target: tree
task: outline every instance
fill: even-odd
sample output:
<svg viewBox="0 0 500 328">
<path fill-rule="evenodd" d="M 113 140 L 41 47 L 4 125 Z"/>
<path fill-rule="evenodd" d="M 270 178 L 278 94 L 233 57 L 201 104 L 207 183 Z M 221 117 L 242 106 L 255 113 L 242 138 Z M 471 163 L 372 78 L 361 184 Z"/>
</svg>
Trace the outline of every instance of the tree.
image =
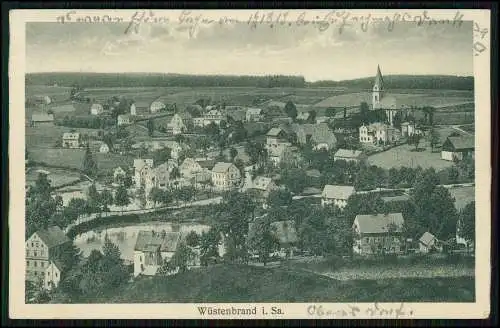
<svg viewBox="0 0 500 328">
<path fill-rule="evenodd" d="M 287 115 L 294 120 L 296 119 L 298 113 L 295 105 L 292 101 L 288 101 L 285 105 L 284 110 Z"/>
<path fill-rule="evenodd" d="M 307 113 L 309 113 L 308 122 L 310 123 L 314 123 L 316 122 L 316 118 L 317 114 L 315 110 L 311 110 Z"/>
<path fill-rule="evenodd" d="M 186 245 L 185 241 L 181 241 L 178 245 L 176 250 L 170 261 L 165 263 L 166 269 L 161 271 L 166 272 L 172 271 L 177 269 L 181 272 L 185 272 L 190 264 L 194 261 L 195 255 L 192 249 Z"/>
<path fill-rule="evenodd" d="M 429 135 L 429 142 L 431 147 L 431 151 L 434 152 L 434 148 L 439 144 L 439 139 L 440 137 L 438 131 L 433 128 L 432 128 Z"/>
<path fill-rule="evenodd" d="M 139 201 L 141 207 L 144 209 L 147 203 L 146 194 L 144 186 L 141 186 L 137 191 L 137 192 L 136 196 Z"/>
<path fill-rule="evenodd" d="M 63 209 L 63 215 L 66 224 L 70 224 L 77 220 L 77 219 L 80 215 L 84 214 L 87 205 L 85 200 L 81 198 L 72 198 L 69 202 L 67 206 Z"/>
<path fill-rule="evenodd" d="M 28 189 L 27 196 L 25 200 L 26 206 L 26 238 L 30 236 L 34 232 L 39 229 L 45 229 L 50 225 L 57 208 L 57 203 L 53 197 L 52 199 L 51 192 L 52 188 L 46 174 L 40 173 L 34 185 Z"/>
<path fill-rule="evenodd" d="M 303 249 L 307 250 L 315 255 L 321 255 L 326 251 L 327 247 L 327 240 L 326 236 L 327 228 L 324 215 L 323 215 L 322 211 L 315 209 L 304 218 L 300 226 L 298 231 L 300 242 L 302 245 Z"/>
<path fill-rule="evenodd" d="M 448 169 L 448 176 L 449 180 L 452 184 L 457 183 L 459 176 L 459 172 L 456 166 L 453 166 Z"/>
<path fill-rule="evenodd" d="M 248 233 L 247 242 L 248 249 L 256 252 L 259 256 L 265 266 L 269 258 L 269 254 L 278 246 L 278 241 L 275 234 L 272 230 L 269 220 L 266 215 L 256 218 L 254 222 L 252 223 Z"/>
<path fill-rule="evenodd" d="M 421 139 L 420 135 L 416 134 L 413 134 L 412 138 L 413 140 L 413 142 L 415 146 L 415 150 L 418 150 L 418 147 Z"/>
<path fill-rule="evenodd" d="M 117 206 L 125 206 L 129 204 L 130 204 L 130 200 L 127 189 L 122 185 L 121 185 L 116 189 L 115 199 L 114 201 Z"/>
<path fill-rule="evenodd" d="M 465 239 L 468 244 L 475 241 L 475 201 L 473 201 L 468 204 L 460 211 L 459 216 L 458 228 L 459 232 L 459 236 Z"/>
<path fill-rule="evenodd" d="M 282 183 L 292 192 L 296 194 L 301 193 L 308 184 L 308 179 L 304 171 L 295 167 L 294 169 L 288 169 L 283 171 L 282 176 Z"/>
<path fill-rule="evenodd" d="M 332 107 L 330 107 L 325 110 L 325 115 L 330 118 L 334 118 L 336 114 L 336 108 Z"/>
<path fill-rule="evenodd" d="M 220 242 L 220 233 L 216 228 L 212 227 L 206 232 L 202 232 L 200 239 L 200 258 L 202 265 L 206 265 L 208 259 L 214 257 L 218 257 L 218 246 Z"/>
<path fill-rule="evenodd" d="M 100 210 L 101 204 L 101 198 L 96 188 L 95 183 L 93 183 L 89 188 L 87 194 L 87 205 L 90 211 L 92 212 L 96 212 Z"/>
<path fill-rule="evenodd" d="M 155 128 L 154 123 L 155 122 L 151 119 L 150 118 L 147 122 L 148 135 L 151 137 L 153 136 Z"/>
<path fill-rule="evenodd" d="M 153 152 L 152 158 L 155 165 L 159 165 L 168 161 L 171 157 L 171 149 L 167 147 L 167 148 L 157 150 Z"/>
<path fill-rule="evenodd" d="M 291 204 L 292 202 L 292 195 L 289 190 L 278 189 L 270 192 L 268 198 L 268 202 L 270 206 L 275 207 L 287 206 Z"/>
<path fill-rule="evenodd" d="M 104 212 L 108 212 L 109 210 L 109 206 L 113 204 L 113 195 L 111 191 L 107 189 L 106 189 L 102 191 L 100 195 L 100 201 L 102 208 L 102 209 Z"/>
<path fill-rule="evenodd" d="M 369 108 L 368 104 L 365 102 L 361 102 L 360 107 L 360 111 L 361 119 L 363 123 L 367 123 L 368 122 Z"/>
<path fill-rule="evenodd" d="M 233 162 L 235 158 L 238 154 L 238 151 L 233 147 L 231 147 L 229 151 L 230 153 L 231 162 L 232 160 Z"/>
<path fill-rule="evenodd" d="M 267 157 L 267 152 L 263 144 L 259 142 L 253 141 L 249 141 L 245 146 L 245 151 L 249 156 L 252 164 L 254 164 L 264 162 Z"/>
<path fill-rule="evenodd" d="M 92 154 L 88 145 L 87 146 L 83 161 L 83 172 L 87 175 L 92 177 L 96 175 L 97 173 L 97 164 L 94 160 Z"/>
<path fill-rule="evenodd" d="M 158 203 L 162 203 L 163 197 L 163 190 L 156 187 L 155 187 L 151 189 L 149 196 L 150 200 L 154 203 L 155 207 Z"/>
<path fill-rule="evenodd" d="M 185 241 L 187 246 L 191 247 L 195 247 L 200 245 L 200 241 L 201 237 L 193 230 L 186 235 Z"/>
</svg>

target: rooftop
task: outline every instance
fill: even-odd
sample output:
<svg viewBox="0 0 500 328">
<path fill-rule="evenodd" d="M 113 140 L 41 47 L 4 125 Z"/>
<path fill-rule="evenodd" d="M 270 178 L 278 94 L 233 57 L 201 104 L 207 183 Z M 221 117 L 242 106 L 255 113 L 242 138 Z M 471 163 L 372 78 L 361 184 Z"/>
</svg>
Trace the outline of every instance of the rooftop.
<svg viewBox="0 0 500 328">
<path fill-rule="evenodd" d="M 71 241 L 65 234 L 58 226 L 51 226 L 46 229 L 42 229 L 37 231 L 36 233 L 39 237 L 45 244 L 48 248 L 50 248 L 58 246 Z"/>
<path fill-rule="evenodd" d="M 331 185 L 325 185 L 322 194 L 323 197 L 331 199 L 339 199 L 346 200 L 352 195 L 355 193 L 355 189 L 353 186 Z"/>
<path fill-rule="evenodd" d="M 383 233 L 387 233 L 391 225 L 394 225 L 395 229 L 395 232 L 401 232 L 404 224 L 404 219 L 402 213 L 390 213 L 386 214 L 377 214 L 357 215 L 355 219 L 358 223 L 360 231 L 360 233 L 375 234 Z"/>
</svg>

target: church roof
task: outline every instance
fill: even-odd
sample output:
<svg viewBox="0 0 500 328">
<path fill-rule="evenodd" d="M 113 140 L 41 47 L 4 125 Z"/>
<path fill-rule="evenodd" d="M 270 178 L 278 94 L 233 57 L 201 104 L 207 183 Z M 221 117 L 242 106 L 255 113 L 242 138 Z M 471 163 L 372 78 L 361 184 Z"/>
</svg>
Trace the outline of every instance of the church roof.
<svg viewBox="0 0 500 328">
<path fill-rule="evenodd" d="M 375 79 L 374 86 L 378 86 L 379 91 L 380 90 L 383 90 L 383 80 L 379 64 L 377 67 L 377 73 Z"/>
</svg>

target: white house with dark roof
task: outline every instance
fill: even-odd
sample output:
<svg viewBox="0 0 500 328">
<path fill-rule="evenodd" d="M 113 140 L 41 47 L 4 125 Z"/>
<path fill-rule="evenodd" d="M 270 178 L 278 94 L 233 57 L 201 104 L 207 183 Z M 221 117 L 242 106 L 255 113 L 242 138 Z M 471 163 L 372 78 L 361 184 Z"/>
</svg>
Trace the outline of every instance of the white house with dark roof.
<svg viewBox="0 0 500 328">
<path fill-rule="evenodd" d="M 118 115 L 117 120 L 117 125 L 120 126 L 128 125 L 132 124 L 132 120 L 131 115 L 127 114 L 121 114 L 123 115 Z"/>
<path fill-rule="evenodd" d="M 58 226 L 51 226 L 46 229 L 41 229 L 32 234 L 25 242 L 26 256 L 26 280 L 35 282 L 40 281 L 44 282 L 46 279 L 46 269 L 49 268 L 51 261 L 55 261 L 62 248 L 72 242 Z"/>
<path fill-rule="evenodd" d="M 441 154 L 441 159 L 449 161 L 458 160 L 462 160 L 467 157 L 474 158 L 474 154 L 475 144 L 474 136 L 449 136 L 443 144 Z"/>
<path fill-rule="evenodd" d="M 62 147 L 65 148 L 80 148 L 81 144 L 81 137 L 80 133 L 76 132 L 65 132 L 67 133 L 63 133 L 62 140 Z"/>
<path fill-rule="evenodd" d="M 347 204 L 349 197 L 355 194 L 355 189 L 353 186 L 331 185 L 325 185 L 321 197 L 321 204 L 323 207 L 328 205 L 332 205 L 336 206 L 341 209 L 345 208 Z"/>
<path fill-rule="evenodd" d="M 153 101 L 150 106 L 150 112 L 152 113 L 156 113 L 162 110 L 166 107 L 164 103 L 160 101 Z"/>
<path fill-rule="evenodd" d="M 364 159 L 365 157 L 362 151 L 361 150 L 343 149 L 339 149 L 335 152 L 334 157 L 334 161 L 345 160 L 343 161 L 350 162 L 356 162 L 358 163 Z"/>
<path fill-rule="evenodd" d="M 51 260 L 45 271 L 43 283 L 44 284 L 44 288 L 48 290 L 52 290 L 53 288 L 57 288 L 61 279 L 61 273 L 62 275 L 64 269 L 62 263 L 56 260 L 52 261 Z"/>
<path fill-rule="evenodd" d="M 421 237 L 419 240 L 419 249 L 421 253 L 428 253 L 433 250 L 440 250 L 442 249 L 439 244 L 439 240 L 432 234 L 429 232 L 425 232 Z"/>
<path fill-rule="evenodd" d="M 353 239 L 353 250 L 355 254 L 362 255 L 391 254 L 397 254 L 402 252 L 402 234 L 404 226 L 404 219 L 402 213 L 389 213 L 385 214 L 377 214 L 357 215 L 352 226 L 354 234 Z"/>
<path fill-rule="evenodd" d="M 165 261 L 170 261 L 174 254 L 181 240 L 181 236 L 179 232 L 167 232 L 145 231 L 139 231 L 134 248 L 134 276 L 143 275 L 151 276 L 156 274 L 159 269 Z"/>
<path fill-rule="evenodd" d="M 232 163 L 219 162 L 215 164 L 212 170 L 212 183 L 215 188 L 219 190 L 228 190 L 232 189 L 236 187 L 240 184 L 241 178 L 241 173 L 239 169 Z"/>
</svg>

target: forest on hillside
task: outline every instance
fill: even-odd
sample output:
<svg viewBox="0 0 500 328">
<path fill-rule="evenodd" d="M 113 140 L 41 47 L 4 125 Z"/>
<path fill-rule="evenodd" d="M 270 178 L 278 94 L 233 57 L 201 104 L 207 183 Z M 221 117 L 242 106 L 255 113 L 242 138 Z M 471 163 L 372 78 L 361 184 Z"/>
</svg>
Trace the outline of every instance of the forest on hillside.
<svg viewBox="0 0 500 328">
<path fill-rule="evenodd" d="M 373 77 L 339 81 L 326 81 L 307 82 L 304 77 L 300 76 L 273 75 L 263 76 L 223 75 L 194 75 L 151 73 L 90 73 L 69 72 L 65 73 L 27 73 L 25 79 L 27 85 L 50 85 L 69 86 L 78 85 L 83 88 L 102 87 L 233 87 L 251 87 L 262 88 L 285 87 L 299 88 L 306 87 L 346 87 L 352 89 L 371 89 L 373 85 Z M 465 77 L 441 75 L 389 75 L 384 77 L 385 87 L 389 89 L 433 89 L 456 90 L 474 90 L 474 78 L 470 76 Z"/>
</svg>

